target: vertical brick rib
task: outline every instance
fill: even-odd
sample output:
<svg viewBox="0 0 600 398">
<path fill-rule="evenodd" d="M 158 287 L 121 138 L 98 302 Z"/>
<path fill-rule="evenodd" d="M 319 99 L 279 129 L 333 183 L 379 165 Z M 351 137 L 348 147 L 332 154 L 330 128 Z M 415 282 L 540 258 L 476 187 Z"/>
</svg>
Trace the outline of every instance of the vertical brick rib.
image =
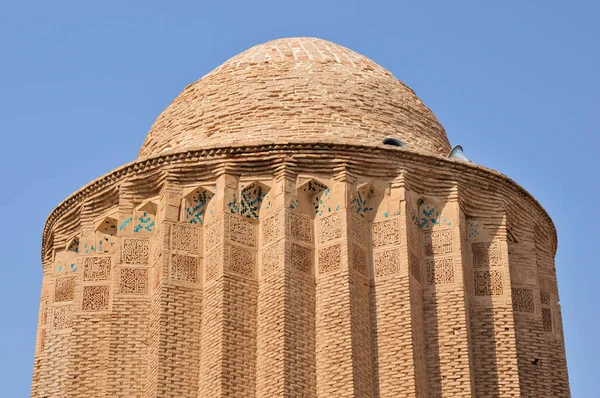
<svg viewBox="0 0 600 398">
<path fill-rule="evenodd" d="M 425 334 L 427 350 L 427 364 L 429 379 L 428 392 L 430 397 L 452 396 L 457 397 L 471 397 L 473 383 L 470 359 L 468 299 L 463 277 L 464 273 L 461 249 L 460 217 L 458 203 L 448 203 L 443 200 L 430 199 L 423 202 L 419 208 L 420 213 L 425 212 L 426 223 L 421 225 L 422 229 L 421 245 L 427 279 L 427 287 L 424 294 Z"/>
<path fill-rule="evenodd" d="M 353 270 L 352 253 L 353 245 L 349 237 L 349 215 L 345 208 L 338 211 L 327 213 L 317 217 L 317 235 L 316 328 L 317 395 L 343 397 L 373 397 L 370 313 L 370 287 L 365 275 L 366 267 L 361 270 Z M 333 185 L 333 196 L 338 198 L 338 203 L 349 203 L 348 183 L 344 175 Z"/>
</svg>

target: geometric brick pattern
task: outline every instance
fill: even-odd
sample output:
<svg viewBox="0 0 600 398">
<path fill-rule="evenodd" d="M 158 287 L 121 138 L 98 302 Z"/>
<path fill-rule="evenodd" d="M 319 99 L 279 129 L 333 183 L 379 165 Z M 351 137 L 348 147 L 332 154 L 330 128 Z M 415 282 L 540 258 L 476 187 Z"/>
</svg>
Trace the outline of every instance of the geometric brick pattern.
<svg viewBox="0 0 600 398">
<path fill-rule="evenodd" d="M 53 329 L 59 329 L 70 328 L 72 324 L 72 304 L 67 304 L 65 305 L 60 305 L 54 306 L 53 311 Z"/>
<path fill-rule="evenodd" d="M 423 242 L 425 254 L 427 256 L 431 256 L 450 253 L 452 252 L 452 234 L 451 229 L 441 229 L 443 230 L 425 231 L 423 233 Z"/>
<path fill-rule="evenodd" d="M 92 286 L 83 286 L 82 310 L 87 311 L 105 310 L 109 309 L 109 304 L 110 286 L 106 285 L 94 285 Z"/>
<path fill-rule="evenodd" d="M 374 271 L 375 277 L 380 277 L 388 275 L 395 274 L 399 272 L 400 262 L 400 249 L 398 248 L 391 249 L 380 251 L 374 253 Z"/>
<path fill-rule="evenodd" d="M 222 248 L 223 247 L 219 246 L 214 249 L 206 256 L 205 262 L 206 272 L 205 270 L 206 276 L 206 281 L 212 280 L 217 277 L 220 273 L 222 269 L 223 265 L 223 255 Z"/>
<path fill-rule="evenodd" d="M 94 281 L 109 280 L 111 271 L 111 257 L 88 257 L 84 259 L 83 281 Z"/>
<path fill-rule="evenodd" d="M 533 289 L 516 288 L 514 286 L 512 289 L 512 294 L 513 310 L 520 312 L 525 312 L 534 313 L 534 298 Z"/>
<path fill-rule="evenodd" d="M 356 245 L 352 245 L 352 269 L 366 276 L 367 274 L 367 262 L 366 253 L 363 249 Z"/>
<path fill-rule="evenodd" d="M 205 249 L 209 250 L 221 243 L 222 235 L 222 218 L 217 218 L 205 227 L 205 235 L 204 233 L 206 245 Z"/>
<path fill-rule="evenodd" d="M 265 276 L 271 273 L 282 265 L 282 249 L 279 244 L 275 244 L 263 250 L 262 254 L 262 258 L 261 275 Z"/>
<path fill-rule="evenodd" d="M 503 295 L 503 284 L 502 275 L 501 271 L 495 270 L 489 271 L 475 271 L 474 276 L 475 294 L 479 296 L 484 296 Z"/>
<path fill-rule="evenodd" d="M 478 242 L 472 243 L 473 263 L 474 267 L 500 266 L 501 255 L 500 246 L 498 241 L 494 241 L 492 242 Z"/>
<path fill-rule="evenodd" d="M 454 279 L 453 262 L 452 258 L 442 258 L 444 259 L 426 260 L 427 268 L 427 279 L 429 285 L 454 283 Z"/>
<path fill-rule="evenodd" d="M 373 247 L 378 247 L 386 245 L 400 244 L 399 218 L 396 217 L 391 219 L 377 222 L 374 222 L 372 226 L 372 235 Z"/>
<path fill-rule="evenodd" d="M 341 223 L 340 217 L 338 213 L 336 213 L 326 216 L 320 219 L 320 226 L 319 243 L 325 243 L 331 240 L 339 238 L 342 236 Z"/>
<path fill-rule="evenodd" d="M 542 318 L 543 330 L 548 332 L 552 332 L 553 330 L 552 313 L 551 309 L 547 308 L 542 308 Z"/>
<path fill-rule="evenodd" d="M 123 239 L 122 258 L 122 262 L 126 264 L 143 264 L 148 263 L 149 255 L 149 240 L 145 239 L 134 239 L 127 238 Z"/>
<path fill-rule="evenodd" d="M 283 222 L 283 212 L 279 212 L 269 217 L 264 219 L 262 223 L 262 233 L 263 235 L 262 244 L 266 245 L 274 241 L 283 235 L 284 231 L 283 230 L 284 225 Z"/>
<path fill-rule="evenodd" d="M 312 222 L 311 218 L 302 214 L 291 213 L 291 234 L 293 238 L 297 239 L 306 243 L 312 243 Z"/>
<path fill-rule="evenodd" d="M 255 246 L 255 242 L 256 236 L 255 232 L 256 226 L 250 221 L 243 217 L 231 216 L 229 217 L 230 223 L 230 241 L 253 247 Z M 277 220 L 272 220 L 271 226 L 275 226 Z"/>
<path fill-rule="evenodd" d="M 229 269 L 233 272 L 243 275 L 247 277 L 253 277 L 255 273 L 254 252 L 251 250 L 235 246 L 231 246 L 230 259 L 230 265 Z"/>
<path fill-rule="evenodd" d="M 547 305 L 551 304 L 551 300 L 549 292 L 545 291 L 541 290 L 543 291 L 540 291 L 540 299 L 542 304 Z"/>
<path fill-rule="evenodd" d="M 368 241 L 366 223 L 361 219 L 357 217 L 352 216 L 350 219 L 351 231 L 351 235 L 355 241 L 361 245 L 366 246 Z"/>
<path fill-rule="evenodd" d="M 295 243 L 291 243 L 291 263 L 293 268 L 300 271 L 307 273 L 311 273 L 312 265 L 312 260 L 311 249 Z"/>
<path fill-rule="evenodd" d="M 146 294 L 148 291 L 148 269 L 138 268 L 121 268 L 120 272 L 119 287 L 119 293 L 124 294 Z"/>
<path fill-rule="evenodd" d="M 75 283 L 76 277 L 72 276 L 63 277 L 57 278 L 55 284 L 54 301 L 57 302 L 72 301 L 74 298 L 75 287 Z"/>
<path fill-rule="evenodd" d="M 318 258 L 319 274 L 322 274 L 334 271 L 336 271 L 340 268 L 341 254 L 341 244 L 334 244 L 334 245 L 319 249 L 318 254 Z"/>
<path fill-rule="evenodd" d="M 198 273 L 197 266 L 198 261 L 196 257 L 186 255 L 178 254 L 172 254 L 171 273 L 171 279 L 173 280 L 194 283 L 198 281 Z"/>
<path fill-rule="evenodd" d="M 185 225 L 177 224 L 172 224 L 172 250 L 186 251 L 192 254 L 198 254 L 200 242 L 199 241 L 199 230 L 197 227 Z"/>
</svg>

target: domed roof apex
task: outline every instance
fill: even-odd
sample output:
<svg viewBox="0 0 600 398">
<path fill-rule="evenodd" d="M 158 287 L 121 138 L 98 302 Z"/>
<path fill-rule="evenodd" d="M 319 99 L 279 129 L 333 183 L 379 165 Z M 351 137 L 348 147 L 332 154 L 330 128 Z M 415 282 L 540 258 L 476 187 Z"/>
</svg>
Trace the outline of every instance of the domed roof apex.
<svg viewBox="0 0 600 398">
<path fill-rule="evenodd" d="M 165 109 L 152 126 L 137 156 L 144 157 L 179 149 L 212 146 L 246 145 L 272 143 L 347 143 L 361 145 L 379 146 L 387 136 L 404 141 L 409 149 L 426 153 L 446 155 L 451 150 L 444 129 L 430 110 L 421 101 L 410 88 L 395 78 L 391 73 L 368 58 L 340 45 L 321 39 L 300 37 L 279 39 L 257 45 L 231 58 L 199 80 L 191 84 Z"/>
</svg>

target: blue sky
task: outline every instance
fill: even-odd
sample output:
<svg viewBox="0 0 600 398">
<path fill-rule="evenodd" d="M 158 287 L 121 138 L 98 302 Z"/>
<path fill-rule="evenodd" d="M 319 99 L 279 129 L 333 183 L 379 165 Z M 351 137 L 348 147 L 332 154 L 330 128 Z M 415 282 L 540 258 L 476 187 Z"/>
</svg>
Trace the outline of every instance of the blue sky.
<svg viewBox="0 0 600 398">
<path fill-rule="evenodd" d="M 0 231 L 0 383 L 5 398 L 29 396 L 41 278 L 40 249 L 42 229 L 47 216 L 61 200 L 91 180 L 134 158 L 153 120 L 189 82 L 195 81 L 230 57 L 254 45 L 279 37 L 314 36 L 337 42 L 373 59 L 414 89 L 444 125 L 452 144 L 461 143 L 471 160 L 507 174 L 533 194 L 553 217 L 559 236 L 557 266 L 573 397 L 600 397 L 598 374 L 600 315 L 600 262 L 595 247 L 600 238 L 594 216 L 599 204 L 600 28 L 600 1 L 428 1 L 211 1 L 44 2 L 0 1 L 0 138 L 3 152 L 0 161 L 0 210 L 5 222 Z"/>
</svg>

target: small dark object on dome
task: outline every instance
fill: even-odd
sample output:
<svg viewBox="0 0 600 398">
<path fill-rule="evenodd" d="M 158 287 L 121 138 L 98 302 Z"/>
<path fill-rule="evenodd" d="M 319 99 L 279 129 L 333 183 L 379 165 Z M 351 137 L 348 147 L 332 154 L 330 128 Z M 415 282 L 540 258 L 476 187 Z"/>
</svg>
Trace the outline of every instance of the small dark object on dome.
<svg viewBox="0 0 600 398">
<path fill-rule="evenodd" d="M 385 145 L 390 145 L 400 147 L 406 147 L 406 144 L 403 142 L 395 138 L 391 138 L 389 137 L 387 138 L 386 138 L 381 142 Z"/>
</svg>

